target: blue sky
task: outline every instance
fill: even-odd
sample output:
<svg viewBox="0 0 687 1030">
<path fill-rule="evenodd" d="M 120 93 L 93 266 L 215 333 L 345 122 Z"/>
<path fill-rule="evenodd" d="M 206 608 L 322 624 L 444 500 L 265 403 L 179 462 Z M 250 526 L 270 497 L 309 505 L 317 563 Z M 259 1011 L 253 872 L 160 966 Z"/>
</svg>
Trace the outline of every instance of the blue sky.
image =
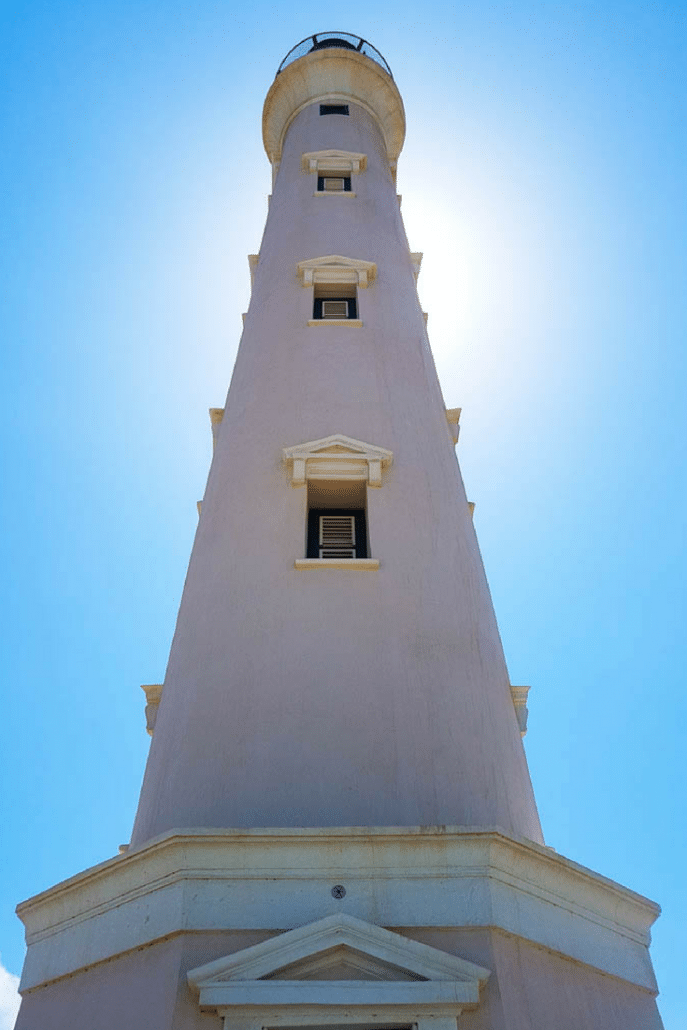
<svg viewBox="0 0 687 1030">
<path fill-rule="evenodd" d="M 7 4 L 2 10 L 2 349 L 4 716 L 2 721 L 3 875 L 0 890 L 0 953 L 8 971 L 21 971 L 23 931 L 12 911 L 16 902 L 112 854 L 129 836 L 147 749 L 140 684 L 162 680 L 210 455 L 208 407 L 223 404 L 249 294 L 247 254 L 258 250 L 271 179 L 260 136 L 261 105 L 281 57 L 306 34 L 333 27 L 361 33 L 388 59 L 406 104 L 408 131 L 398 182 L 411 249 L 425 253 L 419 287 L 447 405 L 463 407 L 460 454 L 513 682 L 532 684 L 527 751 L 547 841 L 560 852 L 662 903 L 652 948 L 666 1030 L 687 1027 L 683 961 L 687 920 L 684 790 L 685 664 L 685 259 L 684 9 L 669 3 L 377 4 L 332 27 L 314 3 L 275 5 L 258 0 L 241 12 L 224 3 L 51 2 Z"/>
</svg>

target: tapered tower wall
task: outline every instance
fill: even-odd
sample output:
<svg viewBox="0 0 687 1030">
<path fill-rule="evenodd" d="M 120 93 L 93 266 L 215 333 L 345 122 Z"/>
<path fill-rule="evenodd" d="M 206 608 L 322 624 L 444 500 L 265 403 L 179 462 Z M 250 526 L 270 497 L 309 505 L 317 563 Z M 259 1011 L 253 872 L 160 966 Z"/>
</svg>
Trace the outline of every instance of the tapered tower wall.
<svg viewBox="0 0 687 1030">
<path fill-rule="evenodd" d="M 176 826 L 495 825 L 538 841 L 542 840 L 499 636 L 427 338 L 385 142 L 376 117 L 349 101 L 349 115 L 321 115 L 318 101 L 297 112 L 286 131 L 247 318 L 208 482 L 151 749 L 133 844 Z M 380 489 L 366 489 L 371 555 L 379 560 L 379 570 L 296 570 L 293 559 L 304 557 L 307 488 L 292 488 L 282 448 L 339 433 L 394 452 Z M 312 323 L 313 291 L 299 282 L 298 263 L 331 254 L 375 263 L 375 282 L 356 291 L 361 326 Z M 303 171 L 303 154 L 334 149 L 366 155 L 366 169 L 352 177 L 353 195 L 316 195 L 316 176 Z"/>
</svg>

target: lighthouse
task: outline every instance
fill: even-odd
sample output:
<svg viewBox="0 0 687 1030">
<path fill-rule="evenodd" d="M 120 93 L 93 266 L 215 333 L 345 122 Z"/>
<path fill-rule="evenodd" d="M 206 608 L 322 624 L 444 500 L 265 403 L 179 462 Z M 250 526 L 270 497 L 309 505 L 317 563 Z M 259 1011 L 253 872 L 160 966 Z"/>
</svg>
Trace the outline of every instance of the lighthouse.
<svg viewBox="0 0 687 1030">
<path fill-rule="evenodd" d="M 407 1028 L 451 1030 L 660 1030 L 655 981 L 648 950 L 655 903 L 557 854 L 544 843 L 523 745 L 528 688 L 511 684 L 455 449 L 460 413 L 442 398 L 416 287 L 422 255 L 409 250 L 396 191 L 396 167 L 406 134 L 403 102 L 389 65 L 376 49 L 357 35 L 317 32 L 288 52 L 266 96 L 261 132 L 272 171 L 272 193 L 260 252 L 249 257 L 251 297 L 226 404 L 211 410 L 213 456 L 164 682 L 144 687 L 150 751 L 131 840 L 117 856 L 21 904 L 28 945 L 17 1030 L 270 1030 L 280 1028 Z"/>
</svg>

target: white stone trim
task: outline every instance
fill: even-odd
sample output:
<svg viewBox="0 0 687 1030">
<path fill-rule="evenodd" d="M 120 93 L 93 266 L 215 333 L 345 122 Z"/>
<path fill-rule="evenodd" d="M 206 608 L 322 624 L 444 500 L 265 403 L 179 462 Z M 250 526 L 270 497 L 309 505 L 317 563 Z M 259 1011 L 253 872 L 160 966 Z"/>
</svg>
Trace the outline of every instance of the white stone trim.
<svg viewBox="0 0 687 1030">
<path fill-rule="evenodd" d="M 220 426 L 224 416 L 225 408 L 212 407 L 214 408 L 209 408 L 209 415 L 212 435 L 213 451 L 216 444 Z"/>
<path fill-rule="evenodd" d="M 299 262 L 297 267 L 299 279 L 304 287 L 310 287 L 316 284 L 354 284 L 362 289 L 366 288 L 374 282 L 377 274 L 377 267 L 375 263 L 361 259 L 350 258 L 339 255 L 328 255 Z"/>
<path fill-rule="evenodd" d="M 367 558 L 331 559 L 305 558 L 294 560 L 294 568 L 300 570 L 329 569 L 344 569 L 350 571 L 362 571 L 377 570 L 380 564 L 378 559 Z"/>
<path fill-rule="evenodd" d="M 347 1022 L 346 1013 L 362 1023 L 361 1010 L 391 1009 L 399 1021 L 412 1024 L 414 1014 L 449 1016 L 455 1020 L 465 1006 L 472 1008 L 478 1004 L 480 989 L 490 977 L 490 970 L 347 914 L 343 913 L 329 916 L 191 970 L 187 975 L 188 984 L 199 996 L 199 1005 L 205 1010 L 215 1008 L 226 1018 L 229 1009 L 260 1009 L 268 1025 L 273 1012 L 291 1016 L 291 1025 L 299 1025 L 293 1008 L 315 1007 L 325 1023 Z M 360 971 L 361 976 L 338 980 L 335 974 L 316 978 L 312 971 L 326 973 L 338 965 L 339 971 Z M 374 979 L 364 974 L 371 969 Z"/>
<path fill-rule="evenodd" d="M 283 449 L 283 459 L 291 468 L 291 482 L 294 487 L 303 487 L 308 479 L 352 481 L 365 481 L 372 488 L 382 486 L 382 470 L 389 467 L 393 460 L 392 451 L 339 434 Z"/>
<path fill-rule="evenodd" d="M 450 429 L 454 444 L 458 443 L 460 428 L 459 424 L 462 408 L 458 407 L 459 408 L 446 409 L 446 418 Z"/>
<path fill-rule="evenodd" d="M 319 175 L 328 172 L 341 172 L 351 174 L 357 174 L 365 170 L 367 166 L 367 155 L 360 153 L 350 152 L 342 150 L 332 149 L 306 153 L 302 154 L 302 170 L 307 173 Z"/>
<path fill-rule="evenodd" d="M 528 710 L 527 703 L 530 686 L 515 686 L 511 685 L 511 695 L 515 709 L 516 716 L 521 735 L 524 738 L 527 732 Z"/>
<path fill-rule="evenodd" d="M 388 927 L 494 927 L 634 984 L 654 995 L 657 989 L 649 956 L 650 928 L 661 910 L 653 902 L 535 843 L 509 836 L 499 830 L 452 827 L 380 828 L 316 828 L 172 831 L 82 873 L 19 905 L 18 913 L 25 925 L 28 951 L 20 989 L 26 990 L 179 932 L 288 929 L 339 911 Z M 343 883 L 349 892 L 342 901 L 330 897 L 331 884 Z"/>
<path fill-rule="evenodd" d="M 357 193 L 353 191 L 336 191 L 330 190 L 328 191 L 316 191 L 313 193 L 313 197 L 319 197 L 328 196 L 357 198 Z"/>
<path fill-rule="evenodd" d="M 358 319 L 326 319 L 312 319 L 308 320 L 307 325 L 310 327 L 328 325 L 333 326 L 353 328 L 362 328 L 363 324 L 362 320 Z"/>
<path fill-rule="evenodd" d="M 153 733 L 162 692 L 163 688 L 163 684 L 145 684 L 140 687 L 145 692 L 146 700 L 145 714 L 146 716 L 146 729 L 148 734 L 152 737 Z M 198 506 L 198 512 L 200 515 L 200 502 L 197 502 Z"/>
<path fill-rule="evenodd" d="M 420 981 L 430 980 L 477 982 L 484 986 L 491 971 L 466 960 L 345 913 L 328 916 L 204 965 L 188 973 L 189 984 L 197 988 L 201 982 L 254 981 L 276 974 L 279 970 L 298 964 L 310 966 L 313 958 L 320 956 L 334 948 L 344 948 L 390 968 L 397 967 Z M 400 982 L 406 982 L 410 977 L 404 977 Z M 290 976 L 286 982 L 295 978 Z"/>
</svg>

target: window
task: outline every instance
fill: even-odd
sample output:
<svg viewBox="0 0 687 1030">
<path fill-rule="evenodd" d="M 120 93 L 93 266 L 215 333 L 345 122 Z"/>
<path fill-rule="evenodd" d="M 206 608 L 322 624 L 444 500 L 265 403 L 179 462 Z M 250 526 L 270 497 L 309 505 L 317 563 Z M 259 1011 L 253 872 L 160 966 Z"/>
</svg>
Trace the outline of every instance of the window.
<svg viewBox="0 0 687 1030">
<path fill-rule="evenodd" d="M 340 434 L 285 449 L 283 453 L 287 465 L 291 466 L 291 482 L 294 487 L 306 486 L 306 494 L 305 558 L 296 558 L 294 565 L 296 569 L 320 568 L 377 569 L 380 561 L 371 557 L 368 535 L 367 507 L 368 489 L 382 487 L 382 470 L 390 467 L 393 456 L 389 451 Z"/>
<path fill-rule="evenodd" d="M 346 196 L 350 198 L 355 198 L 353 178 L 365 170 L 367 166 L 367 155 L 360 153 L 336 149 L 303 153 L 301 163 L 303 172 L 316 175 L 316 187 L 315 196 L 332 195 Z"/>
<path fill-rule="evenodd" d="M 307 504 L 308 508 L 306 558 L 311 559 L 345 560 L 368 557 L 367 527 L 366 522 L 367 486 L 364 481 L 318 480 L 309 480 L 307 487 Z"/>
<path fill-rule="evenodd" d="M 320 104 L 320 115 L 342 115 L 349 116 L 349 104 Z"/>
<path fill-rule="evenodd" d="M 357 319 L 357 298 L 355 285 L 339 284 L 316 284 L 314 290 L 313 319 L 342 320 Z"/>
<path fill-rule="evenodd" d="M 323 175 L 318 176 L 317 185 L 318 192 L 331 192 L 336 193 L 347 192 L 351 192 L 351 176 L 342 173 L 340 176 L 335 174 L 323 176 Z"/>
<path fill-rule="evenodd" d="M 318 559 L 340 559 L 367 558 L 365 510 L 361 509 L 328 509 L 310 508 L 308 515 L 308 543 L 306 557 Z"/>
<path fill-rule="evenodd" d="M 362 326 L 358 312 L 358 290 L 368 288 L 376 279 L 376 265 L 372 262 L 335 255 L 330 255 L 298 263 L 298 275 L 303 286 L 313 288 L 313 316 L 307 323 L 312 326 L 330 324 L 358 328 Z"/>
</svg>

